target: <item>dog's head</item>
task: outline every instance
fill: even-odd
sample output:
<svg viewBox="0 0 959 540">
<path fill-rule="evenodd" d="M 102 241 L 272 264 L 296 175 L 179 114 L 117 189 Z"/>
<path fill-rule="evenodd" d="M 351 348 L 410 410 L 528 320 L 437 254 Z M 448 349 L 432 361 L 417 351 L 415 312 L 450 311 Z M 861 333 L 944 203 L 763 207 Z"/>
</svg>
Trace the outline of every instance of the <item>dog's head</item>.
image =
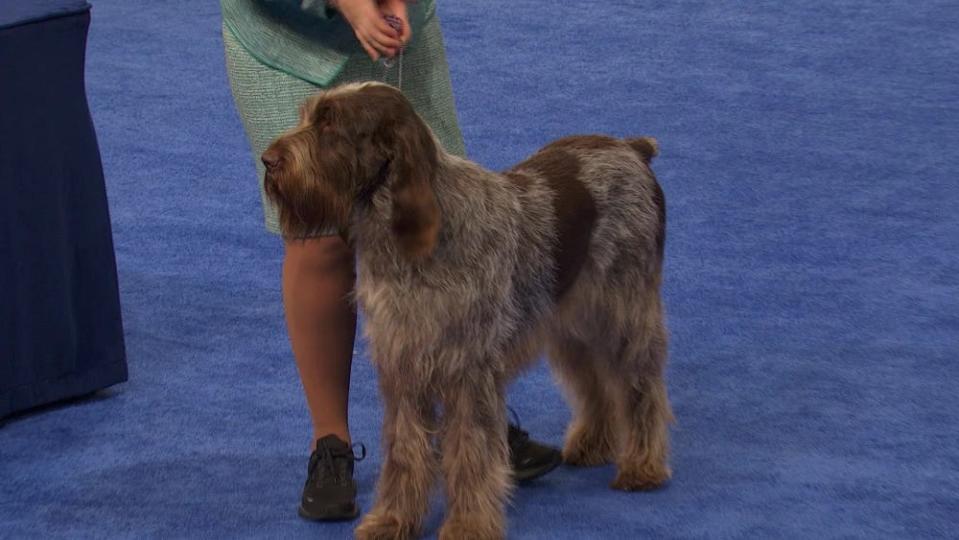
<svg viewBox="0 0 959 540">
<path fill-rule="evenodd" d="M 432 187 L 439 151 L 432 133 L 399 90 L 383 84 L 365 83 L 344 85 L 309 98 L 301 107 L 299 125 L 274 141 L 262 156 L 266 171 L 264 182 L 267 195 L 278 207 L 283 235 L 290 237 L 303 237 L 324 229 L 347 231 L 355 205 L 368 203 L 378 190 L 387 189 L 392 201 L 389 219 L 400 250 L 414 259 L 430 254 L 436 242 L 440 223 L 440 213 Z"/>
</svg>

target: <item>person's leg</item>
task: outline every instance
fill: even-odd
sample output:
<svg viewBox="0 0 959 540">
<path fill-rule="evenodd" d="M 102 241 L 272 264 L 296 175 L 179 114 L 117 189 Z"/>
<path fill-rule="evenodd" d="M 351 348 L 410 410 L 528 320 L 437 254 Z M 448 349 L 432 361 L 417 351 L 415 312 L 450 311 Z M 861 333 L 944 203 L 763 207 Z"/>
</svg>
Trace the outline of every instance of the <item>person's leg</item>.
<svg viewBox="0 0 959 540">
<path fill-rule="evenodd" d="M 298 513 L 305 518 L 315 520 L 353 519 L 358 513 L 353 467 L 356 459 L 350 445 L 347 410 L 353 344 L 356 325 L 356 315 L 349 297 L 354 281 L 354 259 L 346 243 L 337 235 L 286 242 L 282 278 L 283 297 L 288 333 L 313 426 L 312 448 Z M 259 156 L 278 135 L 297 124 L 299 104 L 321 88 L 261 64 L 246 51 L 224 27 L 224 43 L 228 73 L 235 102 L 249 140 L 260 183 L 266 229 L 277 234 L 281 233 L 276 209 L 264 195 L 262 185 L 264 169 Z"/>
<path fill-rule="evenodd" d="M 346 442 L 350 442 L 347 418 L 350 374 L 356 324 L 356 312 L 349 298 L 355 279 L 353 253 L 339 236 L 326 236 L 302 240 L 290 240 L 286 242 L 282 277 L 283 297 L 289 338 L 304 390 L 313 428 L 313 442 L 326 435 L 333 434 Z"/>
<path fill-rule="evenodd" d="M 340 236 L 324 237 L 286 242 L 282 279 L 283 298 L 288 332 L 313 426 L 312 446 L 319 437 L 333 433 L 348 443 L 347 402 L 356 316 L 347 297 L 353 286 L 353 255 Z M 275 138 L 298 123 L 298 106 L 320 88 L 263 65 L 249 55 L 225 28 L 223 33 L 228 72 L 234 97 L 250 143 L 258 178 L 262 181 L 264 170 L 259 157 Z M 276 208 L 264 197 L 262 202 L 267 230 L 280 233 Z"/>
</svg>

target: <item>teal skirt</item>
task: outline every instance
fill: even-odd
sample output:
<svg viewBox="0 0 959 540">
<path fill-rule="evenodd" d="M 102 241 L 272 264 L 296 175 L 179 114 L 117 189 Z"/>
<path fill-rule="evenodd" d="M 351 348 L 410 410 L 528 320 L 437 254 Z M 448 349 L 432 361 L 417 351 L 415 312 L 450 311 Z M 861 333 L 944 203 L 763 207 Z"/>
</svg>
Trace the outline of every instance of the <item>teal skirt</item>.
<svg viewBox="0 0 959 540">
<path fill-rule="evenodd" d="M 250 146 L 260 188 L 262 204 L 267 230 L 277 234 L 281 234 L 277 211 L 266 197 L 263 188 L 264 169 L 259 157 L 273 140 L 298 123 L 298 106 L 308 97 L 323 88 L 305 80 L 266 65 L 255 58 L 240 44 L 224 24 L 223 35 L 227 70 L 235 103 L 243 123 Z M 402 62 L 402 90 L 442 143 L 447 151 L 459 155 L 465 155 L 464 145 L 458 124 L 441 31 L 438 18 L 433 16 L 413 39 L 404 52 Z M 330 86 L 351 82 L 375 80 L 398 85 L 399 63 L 388 69 L 372 61 L 364 54 L 354 54 Z M 336 231 L 324 231 L 326 235 Z"/>
</svg>

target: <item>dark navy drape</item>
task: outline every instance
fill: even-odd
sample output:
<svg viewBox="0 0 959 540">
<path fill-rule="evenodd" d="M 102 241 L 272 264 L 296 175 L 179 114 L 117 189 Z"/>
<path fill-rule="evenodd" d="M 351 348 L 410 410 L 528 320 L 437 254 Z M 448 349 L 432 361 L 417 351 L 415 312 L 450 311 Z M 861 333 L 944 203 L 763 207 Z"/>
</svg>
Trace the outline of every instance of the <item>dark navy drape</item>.
<svg viewBox="0 0 959 540">
<path fill-rule="evenodd" d="M 31 0 L 0 3 L 0 417 L 24 409 L 83 394 L 126 380 L 127 374 L 112 237 L 100 155 L 86 99 L 84 83 L 85 48 L 90 16 L 87 2 L 72 0 Z"/>
</svg>

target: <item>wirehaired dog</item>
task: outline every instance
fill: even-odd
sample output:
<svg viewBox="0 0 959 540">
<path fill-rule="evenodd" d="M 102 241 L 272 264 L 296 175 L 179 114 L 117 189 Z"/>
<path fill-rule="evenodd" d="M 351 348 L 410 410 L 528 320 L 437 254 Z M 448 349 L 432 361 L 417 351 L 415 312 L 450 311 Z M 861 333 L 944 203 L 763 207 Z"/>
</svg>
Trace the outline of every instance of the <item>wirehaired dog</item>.
<svg viewBox="0 0 959 540">
<path fill-rule="evenodd" d="M 504 385 L 545 349 L 554 372 L 564 382 L 575 411 L 562 452 L 567 464 L 589 466 L 614 461 L 618 469 L 612 487 L 628 491 L 656 488 L 668 479 L 668 425 L 672 419 L 664 377 L 667 343 L 660 292 L 665 226 L 665 201 L 648 163 L 657 152 L 654 140 L 582 136 L 557 140 L 501 175 L 443 151 L 435 136 L 398 90 L 379 83 L 343 85 L 312 97 L 302 107 L 300 124 L 274 142 L 264 155 L 267 194 L 278 206 L 284 234 L 293 237 L 336 229 L 355 247 L 358 258 L 356 297 L 366 316 L 365 328 L 385 405 L 383 436 L 385 455 L 375 504 L 355 532 L 362 539 L 408 538 L 418 534 L 438 472 L 445 480 L 449 511 L 439 534 L 441 539 L 502 538 L 505 534 L 504 507 L 511 487 Z"/>
</svg>

